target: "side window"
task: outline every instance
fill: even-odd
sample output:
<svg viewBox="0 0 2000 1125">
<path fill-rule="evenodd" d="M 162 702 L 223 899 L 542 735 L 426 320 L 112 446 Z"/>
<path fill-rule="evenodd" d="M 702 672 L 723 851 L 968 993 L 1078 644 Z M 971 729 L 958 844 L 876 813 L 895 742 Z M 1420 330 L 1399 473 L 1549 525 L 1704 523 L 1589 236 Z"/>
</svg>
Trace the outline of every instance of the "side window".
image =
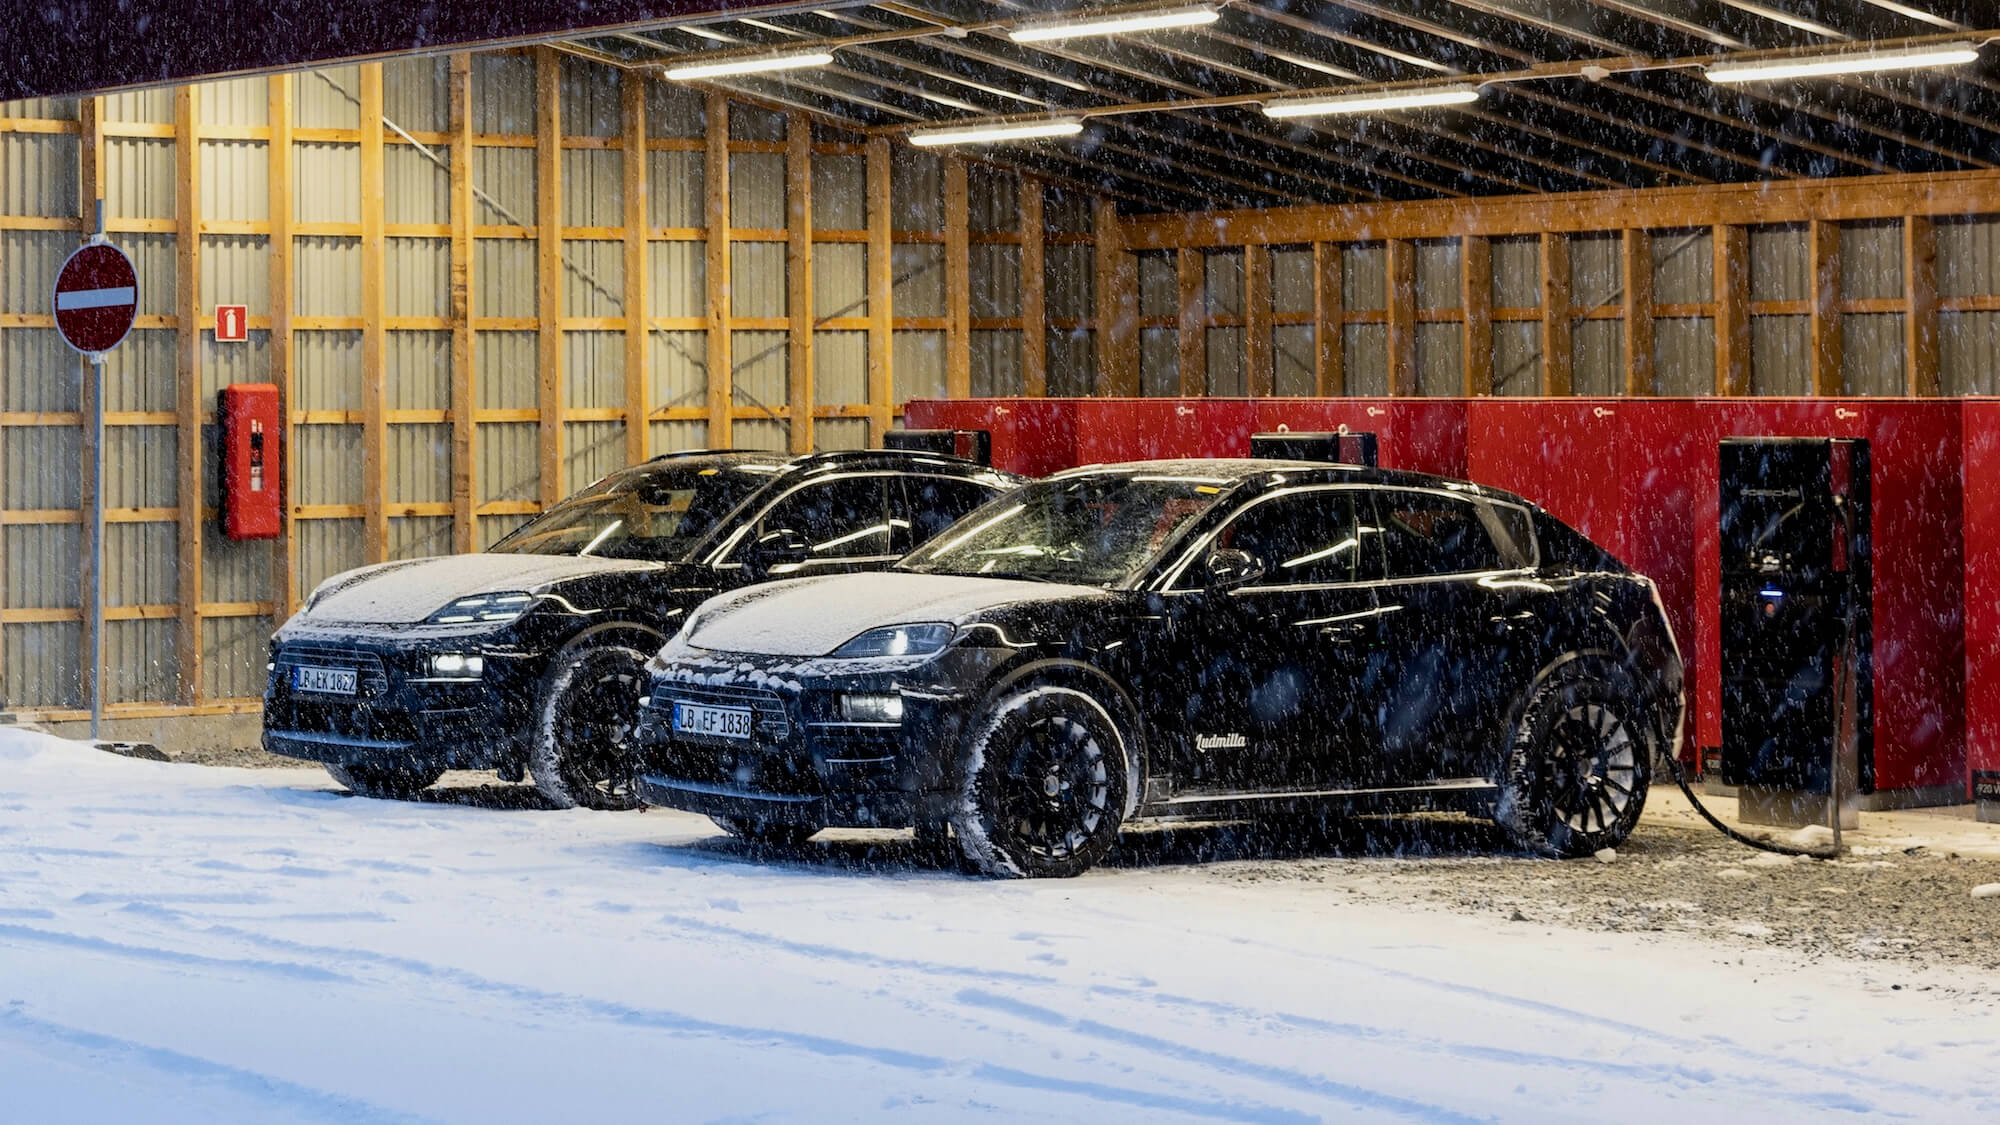
<svg viewBox="0 0 2000 1125">
<path fill-rule="evenodd" d="M 1354 489 L 1319 489 L 1281 495 L 1253 506 L 1222 528 L 1213 545 L 1246 551 L 1262 561 L 1267 574 L 1254 585 L 1273 586 L 1342 583 L 1373 576 L 1362 565 L 1363 545 L 1355 516 Z"/>
<path fill-rule="evenodd" d="M 813 560 L 859 558 L 897 554 L 895 544 L 899 532 L 889 506 L 890 489 L 896 483 L 893 477 L 872 476 L 847 478 L 808 485 L 781 500 L 760 519 L 752 534 L 743 539 L 746 545 L 765 533 L 786 528 L 801 534 L 810 546 Z"/>
<path fill-rule="evenodd" d="M 1532 539 L 1524 528 L 1516 531 L 1515 526 L 1526 522 L 1518 511 L 1484 501 L 1435 493 L 1386 490 L 1376 494 L 1377 520 L 1376 533 L 1380 536 L 1387 577 L 1396 578 L 1515 569 L 1532 563 Z"/>
<path fill-rule="evenodd" d="M 901 517 L 906 526 L 895 547 L 900 553 L 912 550 L 967 514 L 1000 494 L 991 488 L 970 480 L 917 476 L 902 479 L 904 509 Z"/>
</svg>

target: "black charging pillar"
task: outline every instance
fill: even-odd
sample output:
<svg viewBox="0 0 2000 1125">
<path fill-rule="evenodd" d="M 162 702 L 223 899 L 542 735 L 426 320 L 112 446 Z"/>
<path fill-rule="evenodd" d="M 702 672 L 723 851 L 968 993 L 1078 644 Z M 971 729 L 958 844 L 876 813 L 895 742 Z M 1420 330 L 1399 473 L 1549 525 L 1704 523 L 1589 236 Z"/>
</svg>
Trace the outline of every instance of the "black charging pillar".
<svg viewBox="0 0 2000 1125">
<path fill-rule="evenodd" d="M 887 431 L 884 435 L 884 448 L 955 456 L 991 465 L 991 432 L 986 430 L 906 429 Z"/>
<path fill-rule="evenodd" d="M 1869 540 L 1869 449 L 1863 439 L 1729 438 L 1720 444 L 1721 654 L 1722 780 L 1738 789 L 1741 820 L 1786 826 L 1828 823 L 1836 747 L 1840 752 L 1839 787 L 1844 807 L 1855 793 L 1872 791 L 1871 574 Z"/>
<path fill-rule="evenodd" d="M 1379 462 L 1377 436 L 1374 432 L 1341 430 L 1336 432 L 1293 432 L 1289 431 L 1258 433 L 1251 435 L 1250 455 L 1255 458 L 1318 461 L 1373 467 Z"/>
</svg>

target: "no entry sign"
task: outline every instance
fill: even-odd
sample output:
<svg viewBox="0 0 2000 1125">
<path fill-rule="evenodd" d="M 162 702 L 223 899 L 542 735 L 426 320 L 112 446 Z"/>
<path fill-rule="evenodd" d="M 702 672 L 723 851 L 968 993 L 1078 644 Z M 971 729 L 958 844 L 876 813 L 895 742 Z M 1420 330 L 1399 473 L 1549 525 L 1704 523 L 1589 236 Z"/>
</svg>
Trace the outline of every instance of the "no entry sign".
<svg viewBox="0 0 2000 1125">
<path fill-rule="evenodd" d="M 138 299 L 138 285 L 134 268 L 125 254 L 110 243 L 94 242 L 81 247 L 68 258 L 57 275 L 53 295 L 54 320 L 59 331 L 70 347 L 87 354 L 103 353 L 118 345 L 133 325 Z"/>
</svg>

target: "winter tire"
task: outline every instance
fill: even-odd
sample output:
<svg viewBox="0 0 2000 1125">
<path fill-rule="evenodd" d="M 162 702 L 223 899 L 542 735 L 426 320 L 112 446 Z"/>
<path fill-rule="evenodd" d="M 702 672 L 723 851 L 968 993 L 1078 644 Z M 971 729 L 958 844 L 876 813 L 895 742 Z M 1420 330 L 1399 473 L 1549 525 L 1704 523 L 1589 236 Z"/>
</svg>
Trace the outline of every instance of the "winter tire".
<svg viewBox="0 0 2000 1125">
<path fill-rule="evenodd" d="M 529 753 L 528 770 L 541 794 L 556 807 L 619 810 L 636 808 L 632 738 L 637 724 L 645 655 L 620 645 L 587 649 L 558 659 L 545 680 Z"/>
<path fill-rule="evenodd" d="M 974 726 L 967 748 L 963 787 L 950 821 L 960 851 L 971 869 L 992 877 L 1074 877 L 1096 864 L 1117 841 L 1130 781 L 1130 758 L 1126 738 L 1109 711 L 1092 696 L 1071 688 L 1044 685 L 1025 688 L 997 699 Z"/>
<path fill-rule="evenodd" d="M 754 818 L 712 817 L 713 822 L 727 833 L 753 845 L 790 848 L 800 846 L 822 829 L 816 824 L 768 821 Z"/>
<path fill-rule="evenodd" d="M 1622 844 L 1640 818 L 1647 793 L 1656 738 L 1651 710 L 1622 674 L 1575 663 L 1538 683 L 1532 690 L 1515 726 L 1494 817 L 1519 848 L 1568 859 Z"/>
<path fill-rule="evenodd" d="M 442 776 L 444 769 L 395 764 L 357 763 L 338 764 L 329 762 L 324 766 L 335 781 L 357 795 L 385 799 L 410 799 L 431 786 Z"/>
</svg>

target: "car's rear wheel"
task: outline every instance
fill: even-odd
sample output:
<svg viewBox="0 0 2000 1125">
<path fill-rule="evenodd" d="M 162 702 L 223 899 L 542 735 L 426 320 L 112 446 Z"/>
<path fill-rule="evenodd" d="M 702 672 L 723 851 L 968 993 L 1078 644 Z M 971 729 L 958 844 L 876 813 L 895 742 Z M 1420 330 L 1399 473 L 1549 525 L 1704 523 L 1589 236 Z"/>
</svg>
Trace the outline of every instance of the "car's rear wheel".
<svg viewBox="0 0 2000 1125">
<path fill-rule="evenodd" d="M 784 847 L 798 847 L 822 829 L 817 824 L 773 821 L 754 818 L 710 817 L 724 831 L 746 842 L 761 846 Z"/>
<path fill-rule="evenodd" d="M 527 766 L 539 792 L 556 807 L 619 810 L 637 807 L 634 783 L 633 735 L 637 724 L 645 655 L 621 646 L 602 646 L 561 657 L 546 677 Z"/>
<path fill-rule="evenodd" d="M 1096 864 L 1116 842 L 1127 796 L 1129 758 L 1126 737 L 1108 709 L 1089 694 L 1072 688 L 1044 685 L 1020 689 L 995 700 L 974 726 L 968 748 L 962 793 L 951 818 L 952 833 L 969 867 L 980 873 L 996 877 L 1071 877 Z"/>
<path fill-rule="evenodd" d="M 324 765 L 332 778 L 345 788 L 359 795 L 385 799 L 407 799 L 415 796 L 435 783 L 443 775 L 444 769 L 399 763 L 329 763 Z"/>
<path fill-rule="evenodd" d="M 1622 843 L 1637 823 L 1647 795 L 1655 736 L 1652 714 L 1624 674 L 1578 663 L 1554 674 L 1533 688 L 1516 724 L 1494 817 L 1519 847 L 1561 857 L 1585 856 Z"/>
</svg>

